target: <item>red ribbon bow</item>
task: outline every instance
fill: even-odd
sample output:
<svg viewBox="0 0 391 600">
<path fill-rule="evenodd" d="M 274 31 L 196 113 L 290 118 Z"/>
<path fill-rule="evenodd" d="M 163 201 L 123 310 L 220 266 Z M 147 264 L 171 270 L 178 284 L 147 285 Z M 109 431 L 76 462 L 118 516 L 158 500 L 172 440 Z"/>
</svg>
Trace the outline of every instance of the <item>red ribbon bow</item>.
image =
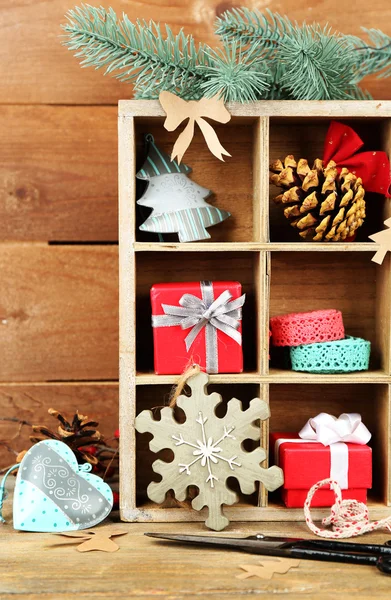
<svg viewBox="0 0 391 600">
<path fill-rule="evenodd" d="M 352 128 L 339 122 L 332 121 L 328 130 L 325 142 L 323 160 L 326 164 L 333 159 L 339 169 L 345 167 L 356 175 L 362 179 L 364 189 L 369 192 L 374 192 L 391 197 L 389 190 L 391 183 L 391 172 L 390 163 L 387 154 L 383 151 L 371 151 L 355 153 L 365 144 Z"/>
</svg>

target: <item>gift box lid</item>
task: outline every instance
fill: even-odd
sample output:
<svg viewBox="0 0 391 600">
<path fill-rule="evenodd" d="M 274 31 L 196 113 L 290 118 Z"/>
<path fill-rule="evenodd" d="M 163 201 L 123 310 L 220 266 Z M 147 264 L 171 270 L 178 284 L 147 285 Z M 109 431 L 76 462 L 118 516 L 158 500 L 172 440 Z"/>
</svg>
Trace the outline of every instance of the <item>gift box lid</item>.
<svg viewBox="0 0 391 600">
<path fill-rule="evenodd" d="M 164 314 L 162 303 L 167 303 L 169 296 L 169 302 L 178 306 L 180 298 L 186 293 L 202 298 L 200 285 L 200 281 L 195 282 L 174 282 L 160 283 L 154 284 L 151 288 L 150 293 L 153 315 Z M 228 289 L 231 293 L 234 300 L 242 295 L 242 287 L 240 282 L 236 281 L 212 281 L 214 292 L 216 297 Z"/>
<path fill-rule="evenodd" d="M 303 441 L 294 443 L 282 442 L 279 448 L 279 458 L 275 461 L 275 451 L 276 441 L 280 439 L 300 439 L 297 433 L 270 433 L 270 462 L 279 464 L 284 473 L 284 489 L 303 489 L 307 490 L 320 480 L 330 477 L 330 448 L 320 443 Z M 346 443 L 349 453 L 348 488 L 369 489 L 372 485 L 372 450 L 369 446 L 351 443 Z"/>
</svg>

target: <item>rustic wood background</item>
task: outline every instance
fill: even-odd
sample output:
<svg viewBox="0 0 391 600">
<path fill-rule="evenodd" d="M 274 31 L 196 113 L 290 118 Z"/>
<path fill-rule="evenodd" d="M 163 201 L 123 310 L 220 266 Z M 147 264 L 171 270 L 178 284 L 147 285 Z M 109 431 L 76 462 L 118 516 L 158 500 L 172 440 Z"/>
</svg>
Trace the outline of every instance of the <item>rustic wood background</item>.
<svg viewBox="0 0 391 600">
<path fill-rule="evenodd" d="M 93 70 L 81 70 L 76 59 L 60 43 L 60 26 L 67 10 L 73 6 L 71 0 L 0 0 L 0 328 L 0 417 L 19 417 L 35 423 L 50 422 L 46 410 L 52 406 L 69 414 L 77 408 L 85 414 L 94 414 L 102 423 L 102 430 L 110 436 L 117 425 L 117 295 L 117 100 L 132 96 L 131 88 Z M 354 5 L 333 0 L 262 2 L 242 1 L 239 6 L 271 8 L 294 19 L 326 23 L 347 33 L 360 35 L 360 25 L 381 29 L 391 35 L 391 4 L 386 0 L 357 0 Z M 216 16 L 236 4 L 215 0 L 157 0 L 153 2 L 126 0 L 102 1 L 98 4 L 111 5 L 119 13 L 125 11 L 133 21 L 138 17 L 169 23 L 176 32 L 182 26 L 198 39 L 214 45 L 213 24 Z M 28 426 L 19 434 L 15 424 L 0 421 L 0 440 L 8 440 L 11 447 L 19 451 L 27 445 Z M 376 99 L 390 99 L 391 80 L 370 78 L 366 86 Z M 15 457 L 4 447 L 0 447 L 0 467 L 12 463 Z"/>
</svg>

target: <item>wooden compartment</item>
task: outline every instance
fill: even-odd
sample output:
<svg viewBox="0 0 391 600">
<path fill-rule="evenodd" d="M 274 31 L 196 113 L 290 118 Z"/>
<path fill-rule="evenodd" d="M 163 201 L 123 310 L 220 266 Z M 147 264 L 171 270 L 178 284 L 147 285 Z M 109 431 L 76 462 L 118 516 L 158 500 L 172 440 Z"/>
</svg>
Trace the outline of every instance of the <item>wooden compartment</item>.
<svg viewBox="0 0 391 600">
<path fill-rule="evenodd" d="M 223 146 L 236 158 L 234 168 L 229 158 L 224 162 L 216 160 L 208 151 L 202 133 L 196 125 L 195 136 L 184 158 L 184 162 L 193 169 L 189 177 L 198 184 L 212 191 L 212 195 L 208 197 L 207 202 L 219 208 L 229 211 L 231 215 L 227 220 L 208 229 L 211 239 L 204 242 L 247 242 L 260 241 L 260 227 L 259 204 L 254 198 L 257 192 L 258 183 L 253 163 L 259 155 L 259 123 L 254 117 L 236 121 L 224 126 L 217 124 L 214 127 Z M 177 133 L 168 133 L 163 126 L 164 119 L 139 118 L 136 122 L 135 132 L 136 138 L 136 169 L 141 167 L 146 155 L 144 136 L 151 133 L 158 147 L 170 156 Z M 147 218 L 150 209 L 143 207 L 143 217 L 138 206 L 136 228 L 136 240 L 142 242 L 157 242 L 157 235 L 139 231 L 137 226 Z M 164 242 L 174 242 L 178 239 L 176 234 L 164 234 Z M 137 198 L 141 195 L 146 184 L 138 180 L 137 185 Z"/>
<path fill-rule="evenodd" d="M 155 283 L 209 280 L 213 281 L 222 280 L 240 281 L 242 288 L 242 293 L 246 294 L 246 309 L 243 313 L 243 341 L 244 373 L 254 373 L 259 372 L 260 364 L 257 336 L 257 320 L 259 288 L 261 284 L 260 267 L 261 258 L 258 252 L 251 252 L 246 253 L 238 252 L 203 252 L 202 254 L 194 252 L 187 253 L 185 257 L 174 253 L 152 252 L 145 253 L 139 252 L 136 257 L 136 367 L 139 374 L 153 372 L 153 341 L 151 323 L 150 289 Z"/>
<path fill-rule="evenodd" d="M 286 385 L 274 384 L 270 386 L 269 395 L 271 414 L 269 426 L 271 432 L 299 432 L 309 418 L 314 417 L 322 411 L 337 416 L 345 412 L 357 412 L 361 414 L 363 422 L 373 435 L 368 445 L 372 447 L 373 455 L 373 487 L 368 493 L 368 505 L 376 507 L 388 504 L 391 499 L 390 494 L 388 466 L 390 458 L 390 446 L 388 418 L 390 407 L 389 385 L 385 384 L 347 384 L 343 385 L 323 383 L 315 385 L 290 384 Z M 271 495 L 271 501 L 282 505 L 277 492 Z M 274 449 L 270 448 L 270 462 L 274 464 Z"/>
<path fill-rule="evenodd" d="M 297 160 L 304 158 L 308 160 L 310 167 L 316 158 L 322 158 L 324 143 L 330 122 L 329 118 L 313 118 L 309 119 L 301 118 L 270 118 L 270 163 L 278 158 L 282 160 L 289 154 L 293 154 Z M 388 119 L 368 118 L 352 119 L 346 118 L 342 121 L 353 128 L 365 143 L 361 151 L 373 151 L 382 150 L 389 152 L 391 145 L 390 123 Z M 384 220 L 391 216 L 391 200 L 385 197 L 386 190 L 383 195 L 367 192 L 365 195 L 367 216 L 363 225 L 357 232 L 355 243 L 368 242 L 368 236 L 378 231 L 382 228 Z M 305 242 L 299 235 L 296 229 L 292 228 L 283 213 L 281 206 L 276 205 L 273 199 L 281 190 L 271 183 L 269 187 L 270 233 L 270 242 L 294 242 L 310 244 L 314 242 Z"/>
<path fill-rule="evenodd" d="M 152 481 L 159 481 L 160 476 L 155 473 L 152 468 L 153 462 L 158 459 L 170 462 L 174 459 L 173 453 L 169 450 L 153 453 L 149 449 L 149 442 L 152 436 L 148 434 L 140 434 L 136 432 L 134 452 L 135 456 L 136 490 L 136 509 L 143 512 L 141 520 L 160 520 L 159 515 L 164 521 L 181 520 L 203 520 L 206 514 L 205 510 L 200 513 L 193 511 L 190 505 L 192 491 L 190 487 L 188 499 L 184 502 L 177 502 L 169 492 L 163 505 L 159 506 L 149 500 L 146 493 L 147 486 Z M 208 388 L 209 393 L 216 392 L 222 395 L 223 402 L 217 409 L 216 415 L 224 418 L 227 402 L 235 396 L 241 400 L 244 409 L 248 408 L 250 399 L 263 396 L 262 386 L 255 384 L 211 384 Z M 159 420 L 161 407 L 168 405 L 172 385 L 141 385 L 137 390 L 136 410 L 138 414 L 144 410 L 152 410 L 155 419 Z M 242 495 L 234 477 L 229 479 L 227 485 L 240 496 L 240 508 L 258 508 L 265 500 L 265 494 L 256 493 L 250 496 Z M 261 432 L 261 443 L 266 449 L 268 431 L 267 426 L 263 422 Z M 175 414 L 176 419 L 182 423 L 185 419 L 185 415 L 181 409 L 176 409 Z M 254 442 L 247 440 L 246 448 L 250 451 Z M 235 508 L 231 508 L 231 518 L 235 519 Z M 139 520 L 139 513 L 135 513 L 136 520 Z"/>
<path fill-rule="evenodd" d="M 270 279 L 270 317 L 292 312 L 304 312 L 313 310 L 333 308 L 340 310 L 343 315 L 346 334 L 371 341 L 371 353 L 370 372 L 356 373 L 358 377 L 370 377 L 372 373 L 390 375 L 389 366 L 390 329 L 388 318 L 390 310 L 389 302 L 385 303 L 385 299 L 390 297 L 390 262 L 388 256 L 380 267 L 371 261 L 372 253 L 347 252 L 342 255 L 337 252 L 329 252 L 325 253 L 313 252 L 304 255 L 294 252 L 272 252 L 271 256 Z M 284 368 L 284 353 L 277 351 L 272 356 L 270 373 L 278 375 L 278 369 Z M 292 376 L 298 375 L 290 370 Z M 285 369 L 291 368 L 285 365 Z"/>
<path fill-rule="evenodd" d="M 304 156 L 311 160 L 322 153 L 323 140 L 331 118 L 341 119 L 355 127 L 370 148 L 391 150 L 391 102 L 262 102 L 243 106 L 230 105 L 232 119 L 229 125 L 216 127 L 218 135 L 232 157 L 223 164 L 210 155 L 199 132 L 185 157 L 186 163 L 193 167 L 193 180 L 215 191 L 216 205 L 231 211 L 235 217 L 210 229 L 212 240 L 181 245 L 176 239 L 160 242 L 141 236 L 136 227 L 136 190 L 135 174 L 143 159 L 143 134 L 152 132 L 158 145 L 169 154 L 177 135 L 163 130 L 164 114 L 157 101 L 122 101 L 119 108 L 120 246 L 120 374 L 121 518 L 130 521 L 202 521 L 206 516 L 170 500 L 163 508 L 146 500 L 146 486 L 154 476 L 150 466 L 156 458 L 148 449 L 148 435 L 135 437 L 134 420 L 139 411 L 163 404 L 177 376 L 153 374 L 153 353 L 149 291 L 154 282 L 228 279 L 240 281 L 247 296 L 243 320 L 244 373 L 210 375 L 210 390 L 217 389 L 227 401 L 234 395 L 246 402 L 256 394 L 270 401 L 272 417 L 269 423 L 262 425 L 262 444 L 267 448 L 269 429 L 299 430 L 308 418 L 325 410 L 337 416 L 344 411 L 360 412 L 373 435 L 371 442 L 374 453 L 374 487 L 369 497 L 372 519 L 386 516 L 391 504 L 390 471 L 390 401 L 391 369 L 390 349 L 391 295 L 391 263 L 388 255 L 380 267 L 370 260 L 379 247 L 366 239 L 368 234 L 383 227 L 382 221 L 390 215 L 390 201 L 378 195 L 368 195 L 371 212 L 365 234 L 350 243 L 304 243 L 270 204 L 269 160 L 288 153 Z M 372 344 L 372 359 L 369 372 L 323 375 L 293 372 L 274 363 L 269 370 L 269 315 L 335 307 L 342 310 L 347 333 L 369 339 Z M 239 505 L 224 509 L 231 520 L 303 520 L 303 509 L 285 509 L 261 488 L 257 497 L 241 498 Z M 315 520 L 327 515 L 328 509 L 313 510 Z"/>
</svg>

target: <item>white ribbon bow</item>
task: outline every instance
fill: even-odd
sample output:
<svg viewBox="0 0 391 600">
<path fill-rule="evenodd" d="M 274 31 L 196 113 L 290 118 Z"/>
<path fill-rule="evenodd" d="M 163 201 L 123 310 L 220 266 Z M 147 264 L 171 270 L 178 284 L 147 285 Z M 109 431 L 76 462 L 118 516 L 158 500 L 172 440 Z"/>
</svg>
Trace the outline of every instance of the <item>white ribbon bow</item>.
<svg viewBox="0 0 391 600">
<path fill-rule="evenodd" d="M 299 437 L 303 440 L 311 442 L 318 442 L 330 447 L 330 456 L 331 460 L 330 473 L 330 478 L 336 481 L 340 485 L 341 489 L 348 489 L 349 453 L 345 442 L 347 442 L 364 445 L 371 439 L 371 434 L 367 428 L 362 422 L 360 413 L 343 413 L 337 418 L 327 413 L 321 413 L 315 417 L 308 420 L 306 424 L 299 433 Z"/>
<path fill-rule="evenodd" d="M 326 446 L 340 442 L 349 442 L 364 445 L 371 439 L 371 434 L 367 428 L 362 422 L 360 413 L 343 413 L 337 418 L 327 413 L 321 413 L 315 417 L 308 420 L 306 424 L 299 433 L 299 437 L 305 440 L 313 440 L 321 443 Z"/>
</svg>

